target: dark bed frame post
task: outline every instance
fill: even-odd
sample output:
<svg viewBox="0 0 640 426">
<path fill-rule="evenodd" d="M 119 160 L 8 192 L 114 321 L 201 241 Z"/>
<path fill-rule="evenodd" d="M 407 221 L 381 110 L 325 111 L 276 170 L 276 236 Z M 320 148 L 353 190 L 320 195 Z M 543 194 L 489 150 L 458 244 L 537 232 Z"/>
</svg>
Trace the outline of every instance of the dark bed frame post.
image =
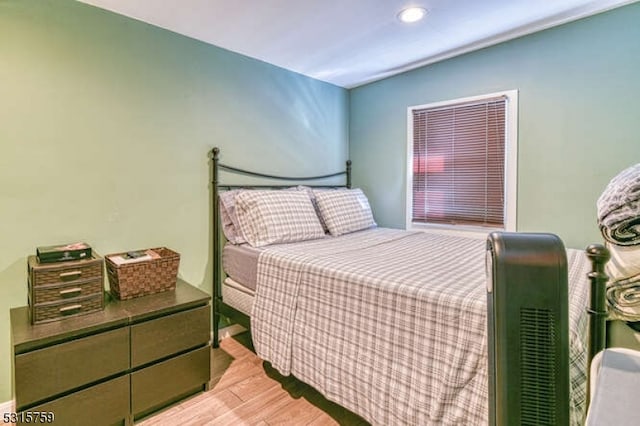
<svg viewBox="0 0 640 426">
<path fill-rule="evenodd" d="M 213 248 L 212 295 L 212 308 L 213 312 L 212 317 L 213 335 L 212 346 L 215 348 L 219 347 L 219 323 L 220 319 L 219 308 L 219 300 L 221 299 L 219 278 L 220 274 L 219 266 L 220 260 L 219 249 L 220 237 L 220 231 L 218 201 L 218 174 L 219 148 L 212 148 L 211 154 L 212 164 L 212 220 L 213 224 L 212 241 Z"/>
<path fill-rule="evenodd" d="M 589 362 L 599 352 L 605 347 L 605 325 L 607 313 L 606 304 L 606 285 L 608 278 L 604 270 L 605 265 L 610 258 L 610 252 L 602 245 L 595 244 L 589 246 L 586 250 L 588 256 L 592 264 L 592 271 L 588 275 L 591 283 L 590 292 L 590 304 L 587 311 L 589 316 L 589 328 L 591 335 L 589 341 Z"/>
<path fill-rule="evenodd" d="M 346 187 L 349 189 L 351 189 L 351 167 L 352 163 L 351 160 L 347 160 L 346 163 Z"/>
<path fill-rule="evenodd" d="M 589 320 L 588 354 L 587 363 L 587 377 L 590 378 L 590 372 L 591 362 L 594 356 L 605 348 L 606 344 L 606 319 L 607 315 L 606 300 L 606 284 L 608 280 L 608 276 L 605 272 L 605 266 L 610 257 L 609 249 L 599 244 L 595 244 L 587 247 L 586 252 L 592 264 L 592 268 L 588 276 L 591 283 L 590 290 L 590 303 L 587 309 Z M 588 408 L 590 397 L 590 380 L 587 381 L 586 405 Z"/>
</svg>

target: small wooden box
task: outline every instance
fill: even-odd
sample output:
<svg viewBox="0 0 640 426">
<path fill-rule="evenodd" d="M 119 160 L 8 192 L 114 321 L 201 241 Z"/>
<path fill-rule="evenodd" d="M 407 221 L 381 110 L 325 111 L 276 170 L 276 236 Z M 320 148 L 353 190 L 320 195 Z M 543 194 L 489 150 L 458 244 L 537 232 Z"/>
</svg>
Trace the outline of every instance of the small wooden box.
<svg viewBox="0 0 640 426">
<path fill-rule="evenodd" d="M 104 308 L 103 273 L 104 267 L 102 258 L 94 253 L 91 259 L 53 263 L 39 263 L 36 256 L 28 256 L 28 300 L 31 323 L 35 324 L 58 320 L 67 317 L 90 313 Z"/>
</svg>

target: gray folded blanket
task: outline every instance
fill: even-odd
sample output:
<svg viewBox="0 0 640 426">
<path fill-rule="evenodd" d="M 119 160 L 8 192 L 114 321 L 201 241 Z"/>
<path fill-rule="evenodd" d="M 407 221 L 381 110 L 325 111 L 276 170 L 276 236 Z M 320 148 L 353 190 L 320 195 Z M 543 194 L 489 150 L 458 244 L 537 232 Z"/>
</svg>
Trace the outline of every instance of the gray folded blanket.
<svg viewBox="0 0 640 426">
<path fill-rule="evenodd" d="M 609 319 L 617 319 L 625 321 L 640 321 L 640 275 L 612 282 L 607 286 L 606 295 L 609 308 Z"/>
<path fill-rule="evenodd" d="M 624 170 L 611 180 L 597 201 L 597 211 L 599 227 L 605 239 L 614 244 L 624 246 L 636 245 L 640 244 L 640 163 Z"/>
</svg>

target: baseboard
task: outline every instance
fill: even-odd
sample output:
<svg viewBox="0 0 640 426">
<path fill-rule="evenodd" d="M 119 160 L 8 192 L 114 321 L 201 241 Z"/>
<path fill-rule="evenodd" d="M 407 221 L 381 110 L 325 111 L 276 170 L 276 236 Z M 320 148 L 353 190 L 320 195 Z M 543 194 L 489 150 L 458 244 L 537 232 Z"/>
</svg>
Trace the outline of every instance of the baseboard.
<svg viewBox="0 0 640 426">
<path fill-rule="evenodd" d="M 219 329 L 219 340 L 239 334 L 245 332 L 247 329 L 238 324 L 233 324 Z"/>
<path fill-rule="evenodd" d="M 0 414 L 9 413 L 14 412 L 15 402 L 14 400 L 4 402 L 0 403 Z"/>
</svg>

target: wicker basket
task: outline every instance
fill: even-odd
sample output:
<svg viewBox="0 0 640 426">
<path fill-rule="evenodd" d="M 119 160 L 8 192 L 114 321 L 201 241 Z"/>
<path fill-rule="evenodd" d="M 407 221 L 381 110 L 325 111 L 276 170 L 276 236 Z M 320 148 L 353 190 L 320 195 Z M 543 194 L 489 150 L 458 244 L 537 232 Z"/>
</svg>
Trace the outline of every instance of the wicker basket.
<svg viewBox="0 0 640 426">
<path fill-rule="evenodd" d="M 175 289 L 180 258 L 180 254 L 164 247 L 150 249 L 158 254 L 159 258 L 132 263 L 116 264 L 110 258 L 114 256 L 122 255 L 122 253 L 105 256 L 108 277 L 111 293 L 120 300 L 124 300 Z"/>
</svg>

